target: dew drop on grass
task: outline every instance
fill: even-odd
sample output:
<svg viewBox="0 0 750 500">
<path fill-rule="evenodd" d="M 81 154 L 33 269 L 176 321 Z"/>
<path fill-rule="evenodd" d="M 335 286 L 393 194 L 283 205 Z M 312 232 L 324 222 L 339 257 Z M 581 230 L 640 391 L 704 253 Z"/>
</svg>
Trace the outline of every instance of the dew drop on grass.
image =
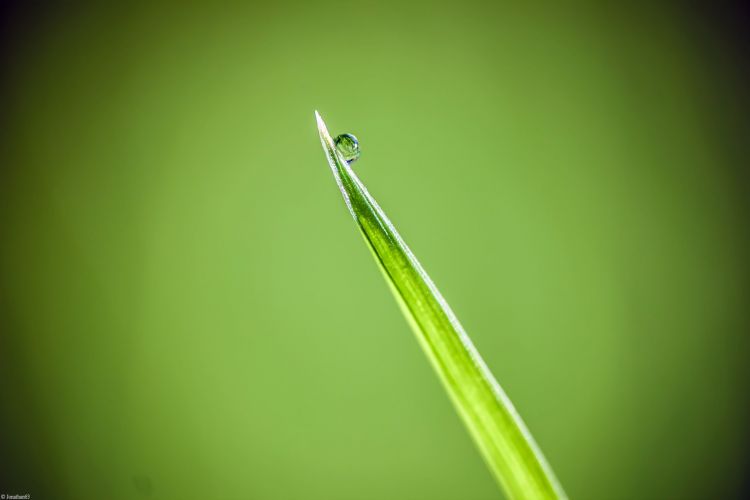
<svg viewBox="0 0 750 500">
<path fill-rule="evenodd" d="M 334 143 L 337 149 L 342 155 L 346 161 L 350 164 L 357 160 L 360 156 L 359 142 L 355 136 L 351 134 L 346 133 L 337 136 L 334 140 Z"/>
<path fill-rule="evenodd" d="M 153 492 L 153 485 L 151 477 L 144 475 L 136 475 L 132 477 L 135 488 L 141 495 L 146 496 L 150 496 Z"/>
</svg>

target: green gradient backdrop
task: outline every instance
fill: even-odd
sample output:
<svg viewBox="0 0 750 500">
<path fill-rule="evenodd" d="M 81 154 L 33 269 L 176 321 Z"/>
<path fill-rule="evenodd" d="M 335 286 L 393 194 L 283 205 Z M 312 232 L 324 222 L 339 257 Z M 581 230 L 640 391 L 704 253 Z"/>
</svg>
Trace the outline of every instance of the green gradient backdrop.
<svg viewBox="0 0 750 500">
<path fill-rule="evenodd" d="M 357 170 L 444 293 L 527 422 L 572 498 L 718 498 L 739 491 L 747 440 L 747 238 L 737 171 L 747 161 L 732 125 L 747 111 L 726 48 L 692 32 L 699 22 L 676 9 L 523 7 L 449 2 L 411 5 L 373 2 L 226 7 L 142 6 L 58 9 L 17 32 L 7 58 L 0 200 L 0 353 L 2 384 L 0 488 L 38 498 L 489 499 L 500 495 L 425 360 L 345 209 L 318 142 L 312 110 L 319 108 L 333 132 L 355 132 L 364 148 Z"/>
</svg>

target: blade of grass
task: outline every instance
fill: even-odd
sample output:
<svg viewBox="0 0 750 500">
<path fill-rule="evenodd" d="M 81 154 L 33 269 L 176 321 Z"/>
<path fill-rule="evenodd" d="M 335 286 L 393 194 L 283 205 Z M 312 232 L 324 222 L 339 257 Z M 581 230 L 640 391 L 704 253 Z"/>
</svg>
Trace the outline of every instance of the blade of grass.
<svg viewBox="0 0 750 500">
<path fill-rule="evenodd" d="M 565 499 L 566 495 L 514 407 L 491 373 L 448 305 L 422 267 L 377 203 L 335 147 L 322 119 L 316 110 L 316 116 L 321 142 L 334 176 L 348 207 L 387 281 L 402 310 L 491 471 L 508 497 L 515 499 Z"/>
</svg>

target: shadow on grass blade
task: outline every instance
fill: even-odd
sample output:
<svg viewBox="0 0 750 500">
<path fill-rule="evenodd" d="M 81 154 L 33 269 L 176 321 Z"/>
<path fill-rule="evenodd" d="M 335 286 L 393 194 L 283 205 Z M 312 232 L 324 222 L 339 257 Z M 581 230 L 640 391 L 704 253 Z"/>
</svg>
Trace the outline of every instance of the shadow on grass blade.
<svg viewBox="0 0 750 500">
<path fill-rule="evenodd" d="M 330 166 L 347 205 L 422 347 L 442 382 L 486 462 L 508 497 L 515 499 L 564 499 L 566 495 L 517 412 L 485 364 L 455 316 L 431 280 L 384 213 L 335 146 L 320 115 L 315 112 L 321 142 Z"/>
</svg>

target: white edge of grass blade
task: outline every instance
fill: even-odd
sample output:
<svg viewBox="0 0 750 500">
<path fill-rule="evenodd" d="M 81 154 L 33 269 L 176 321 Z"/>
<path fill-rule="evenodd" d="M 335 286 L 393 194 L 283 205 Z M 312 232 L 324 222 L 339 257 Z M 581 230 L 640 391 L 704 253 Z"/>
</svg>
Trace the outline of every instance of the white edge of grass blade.
<svg viewBox="0 0 750 500">
<path fill-rule="evenodd" d="M 343 157 L 337 150 L 320 115 L 315 111 L 322 146 L 347 206 L 358 226 L 419 342 L 438 375 L 486 463 L 508 497 L 515 499 L 563 499 L 567 497 L 541 452 L 512 404 L 491 373 L 448 305 L 440 293 L 385 214 Z"/>
</svg>

